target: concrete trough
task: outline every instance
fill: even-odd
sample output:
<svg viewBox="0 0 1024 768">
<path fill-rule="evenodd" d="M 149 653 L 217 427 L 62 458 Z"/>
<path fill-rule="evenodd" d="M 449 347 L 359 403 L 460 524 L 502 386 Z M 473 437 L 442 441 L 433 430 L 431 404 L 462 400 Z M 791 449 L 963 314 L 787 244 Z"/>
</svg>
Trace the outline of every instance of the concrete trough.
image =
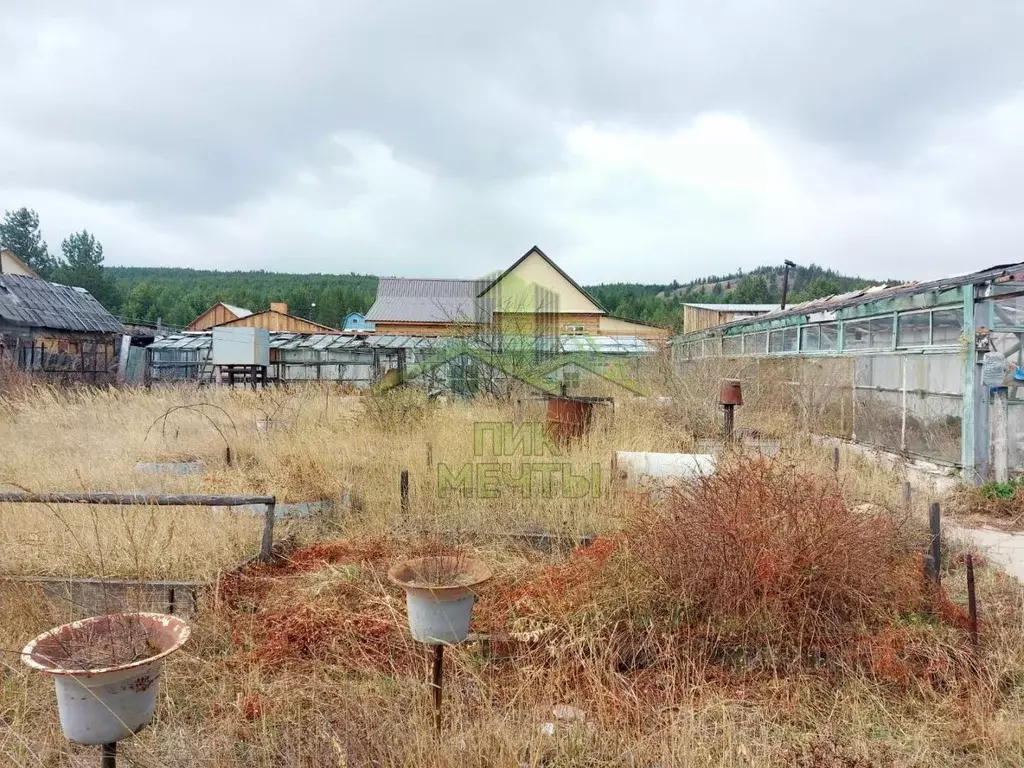
<svg viewBox="0 0 1024 768">
<path fill-rule="evenodd" d="M 185 461 L 151 462 L 141 461 L 136 464 L 135 471 L 139 473 L 149 474 L 177 475 L 182 476 L 202 474 L 205 468 L 204 462 L 198 461 Z"/>
<path fill-rule="evenodd" d="M 614 480 L 625 480 L 627 488 L 635 488 L 650 482 L 657 483 L 688 481 L 713 474 L 717 467 L 717 458 L 712 454 L 693 454 L 615 451 L 612 466 Z"/>
</svg>

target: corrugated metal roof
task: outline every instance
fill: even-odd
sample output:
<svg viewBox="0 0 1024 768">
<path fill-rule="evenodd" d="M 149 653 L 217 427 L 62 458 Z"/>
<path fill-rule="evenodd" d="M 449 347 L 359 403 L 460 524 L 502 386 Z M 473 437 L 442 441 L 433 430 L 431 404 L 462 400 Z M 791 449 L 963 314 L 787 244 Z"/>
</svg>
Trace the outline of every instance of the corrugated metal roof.
<svg viewBox="0 0 1024 768">
<path fill-rule="evenodd" d="M 270 333 L 270 348 L 286 350 L 307 349 L 325 350 L 348 349 L 430 349 L 461 341 L 446 337 L 422 337 L 386 334 L 382 335 L 350 336 L 319 334 Z M 567 353 L 593 352 L 601 354 L 643 354 L 651 351 L 650 344 L 635 336 L 567 336 L 560 339 L 561 351 Z M 155 350 L 168 349 L 206 349 L 212 344 L 212 335 L 207 332 L 168 336 L 156 340 L 148 347 Z"/>
<path fill-rule="evenodd" d="M 416 322 L 447 323 L 463 321 L 485 322 L 490 319 L 489 301 L 477 299 L 477 295 L 486 285 L 486 281 L 441 279 L 421 279 L 388 277 L 379 279 L 376 300 L 365 316 L 365 320 L 376 322 Z"/>
<path fill-rule="evenodd" d="M 780 304 L 727 304 L 705 303 L 690 303 L 688 302 L 681 305 L 706 310 L 724 312 L 744 313 L 748 312 L 755 313 L 765 313 L 780 309 Z"/>
<path fill-rule="evenodd" d="M 93 296 L 83 289 L 49 282 L 40 279 L 16 275 L 2 274 L 0 278 L 0 318 L 10 323 L 22 326 L 84 332 L 120 333 L 124 331 L 121 322 L 107 311 Z"/>
</svg>

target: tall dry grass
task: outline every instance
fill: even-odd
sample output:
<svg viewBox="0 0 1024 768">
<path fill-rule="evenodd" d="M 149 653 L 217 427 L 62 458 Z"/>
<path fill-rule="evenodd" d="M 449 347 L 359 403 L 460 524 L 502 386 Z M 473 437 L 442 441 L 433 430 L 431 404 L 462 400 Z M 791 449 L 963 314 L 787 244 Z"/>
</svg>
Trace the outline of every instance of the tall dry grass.
<svg viewBox="0 0 1024 768">
<path fill-rule="evenodd" d="M 962 629 L 917 613 L 871 614 L 885 585 L 873 583 L 903 540 L 896 529 L 877 553 L 865 537 L 844 561 L 832 560 L 827 545 L 833 518 L 904 521 L 899 477 L 846 454 L 836 477 L 828 450 L 806 440 L 795 412 L 752 399 L 739 413 L 739 423 L 783 440 L 777 467 L 835 485 L 829 506 L 776 494 L 776 514 L 799 513 L 816 556 L 802 565 L 785 526 L 760 528 L 748 518 L 747 560 L 720 559 L 716 583 L 706 526 L 717 521 L 719 538 L 730 535 L 725 512 L 695 502 L 684 508 L 627 496 L 603 483 L 600 494 L 580 498 L 437 496 L 437 467 L 492 460 L 474 453 L 474 423 L 542 421 L 542 404 L 489 401 L 428 404 L 413 393 L 375 402 L 315 386 L 266 393 L 221 390 L 79 391 L 36 390 L 4 401 L 0 419 L 0 479 L 36 490 L 137 490 L 148 484 L 168 490 L 274 494 L 283 500 L 348 499 L 329 520 L 280 526 L 307 543 L 292 560 L 213 591 L 194 623 L 194 639 L 166 666 L 157 722 L 122 747 L 123 761 L 146 766 L 507 766 L 1018 765 L 1024 753 L 1024 625 L 1019 585 L 986 567 L 979 570 L 983 641 L 970 676 L 946 666 L 961 659 Z M 7 507 L 0 507 L 0 568 L 7 572 L 207 578 L 256 550 L 258 522 L 200 510 Z M 478 629 L 513 632 L 512 661 L 485 657 L 471 644 L 446 653 L 445 736 L 434 737 L 425 652 L 407 636 L 401 593 L 385 581 L 387 565 L 422 548 L 423 535 L 463 539 L 482 532 L 471 552 L 493 566 L 496 574 L 477 607 Z M 7 667 L 0 690 L 0 753 L 10 765 L 95 765 L 96 749 L 69 745 L 59 733 L 51 682 L 22 668 L 10 652 L 53 622 L 35 591 L 5 590 L 0 609 L 0 646 Z M 654 371 L 650 391 L 673 399 L 667 405 L 625 396 L 599 418 L 591 435 L 561 458 L 580 473 L 619 450 L 686 451 L 719 429 L 714 399 L 719 371 L 684 382 Z M 782 631 L 806 643 L 799 624 L 781 622 L 841 594 L 859 609 L 829 612 L 831 623 L 852 616 L 872 629 L 866 656 L 850 652 L 847 664 L 800 668 L 761 663 Z M 569 559 L 516 552 L 500 534 L 532 530 L 608 533 L 592 550 Z M 135 473 L 136 460 L 176 456 L 200 459 L 208 466 L 203 476 L 156 478 Z M 718 653 L 681 654 L 678 633 L 687 605 L 694 636 L 722 640 Z M 605 542 L 638 535 L 645 519 L 650 530 L 627 569 Z M 724 578 L 743 568 L 761 589 L 765 601 L 745 603 Z M 945 580 L 953 602 L 964 602 L 964 574 L 952 550 Z M 412 501 L 406 514 L 399 504 L 399 471 L 409 470 Z M 801 567 L 826 568 L 815 588 L 803 587 Z M 285 426 L 260 434 L 254 424 L 271 413 Z M 753 555 L 774 550 L 774 571 Z M 651 566 L 677 577 L 658 583 Z M 549 580 L 564 587 L 552 604 Z M 532 457 L 507 457 L 514 470 Z M 748 505 L 767 508 L 757 493 Z"/>
</svg>

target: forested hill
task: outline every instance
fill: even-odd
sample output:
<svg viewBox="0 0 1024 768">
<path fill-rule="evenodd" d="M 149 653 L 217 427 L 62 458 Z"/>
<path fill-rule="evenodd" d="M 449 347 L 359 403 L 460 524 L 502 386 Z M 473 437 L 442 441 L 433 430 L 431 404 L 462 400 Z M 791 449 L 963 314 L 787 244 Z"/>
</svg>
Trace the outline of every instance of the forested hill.
<svg viewBox="0 0 1024 768">
<path fill-rule="evenodd" d="M 674 281 L 669 284 L 653 284 L 617 283 L 588 286 L 587 290 L 613 314 L 623 317 L 641 320 L 680 329 L 681 325 L 680 305 L 684 303 L 736 303 L 767 304 L 781 302 L 783 271 L 782 267 L 764 266 L 747 273 L 738 272 L 721 276 L 715 275 L 684 284 Z M 877 280 L 845 275 L 811 264 L 790 269 L 787 303 L 793 304 L 880 284 L 897 284 L 904 281 L 895 279 Z"/>
<path fill-rule="evenodd" d="M 166 326 L 183 327 L 219 300 L 257 312 L 268 308 L 271 302 L 287 302 L 291 314 L 338 328 L 346 314 L 353 311 L 365 312 L 375 299 L 377 278 L 370 275 L 292 274 L 257 271 L 227 272 L 172 268 L 106 267 L 103 274 L 114 283 L 119 306 L 111 307 L 129 321 L 155 322 L 159 317 Z M 680 304 L 690 302 L 739 303 L 775 303 L 781 300 L 782 268 L 762 267 L 751 272 L 709 277 L 689 283 L 652 284 L 620 283 L 594 285 L 584 287 L 613 315 L 680 329 L 681 323 Z M 881 283 L 901 282 L 896 280 L 873 280 L 848 276 L 812 265 L 796 267 L 789 275 L 789 302 L 794 303 Z"/>
<path fill-rule="evenodd" d="M 160 317 L 164 324 L 173 327 L 184 327 L 216 302 L 221 301 L 255 311 L 266 310 L 271 302 L 288 303 L 289 313 L 338 328 L 346 314 L 353 311 L 366 312 L 376 295 L 377 277 L 369 275 L 292 274 L 257 271 L 226 272 L 175 268 L 108 267 L 103 271 L 116 282 L 123 301 L 121 313 L 127 321 L 154 322 Z"/>
</svg>

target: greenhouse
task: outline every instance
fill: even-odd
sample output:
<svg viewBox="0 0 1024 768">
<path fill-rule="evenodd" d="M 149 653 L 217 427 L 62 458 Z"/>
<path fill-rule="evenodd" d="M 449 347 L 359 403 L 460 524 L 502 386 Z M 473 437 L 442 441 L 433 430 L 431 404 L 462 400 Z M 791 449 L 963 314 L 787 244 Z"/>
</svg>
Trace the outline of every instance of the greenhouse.
<svg viewBox="0 0 1024 768">
<path fill-rule="evenodd" d="M 845 438 L 899 454 L 961 469 L 966 479 L 986 479 L 1005 462 L 1010 471 L 1024 471 L 1024 351 L 1024 264 L 1014 264 L 938 281 L 875 287 L 779 309 L 770 313 L 681 336 L 672 340 L 672 356 L 676 369 L 685 375 L 703 370 L 743 381 L 745 396 L 791 411 L 807 431 Z M 1004 451 L 1000 435 L 1007 434 Z"/>
</svg>

